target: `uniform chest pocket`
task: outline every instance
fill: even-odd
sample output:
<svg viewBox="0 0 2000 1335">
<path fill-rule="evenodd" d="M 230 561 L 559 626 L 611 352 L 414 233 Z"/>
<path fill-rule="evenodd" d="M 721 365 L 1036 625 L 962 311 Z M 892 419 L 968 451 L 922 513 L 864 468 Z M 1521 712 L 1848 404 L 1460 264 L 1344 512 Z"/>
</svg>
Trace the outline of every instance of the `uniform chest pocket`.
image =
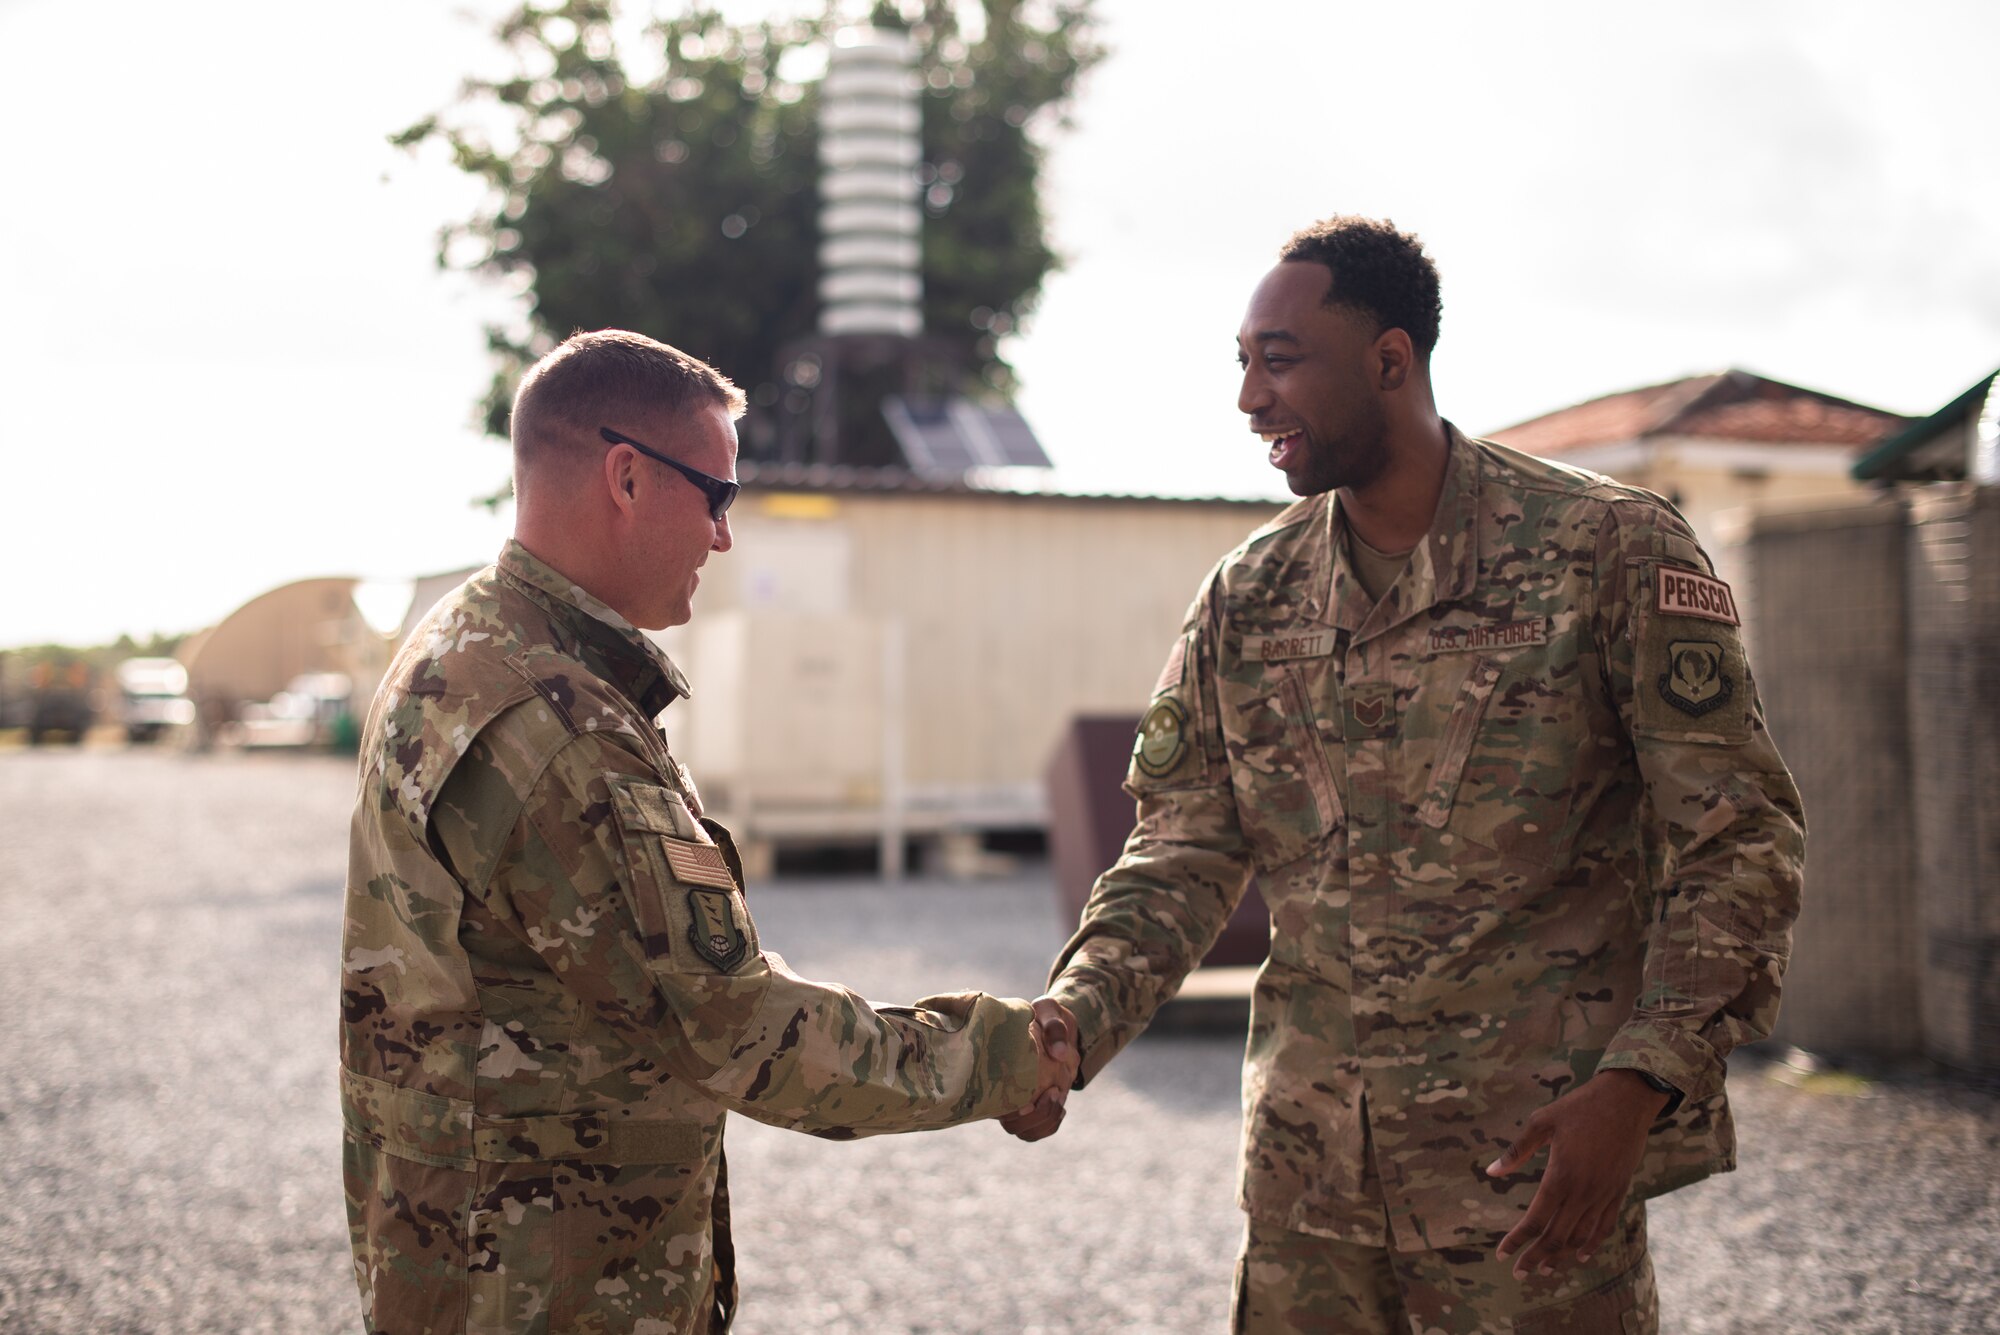
<svg viewBox="0 0 2000 1335">
<path fill-rule="evenodd" d="M 742 893 L 723 852 L 672 789 L 621 776 L 610 783 L 627 857 L 629 895 L 642 946 L 653 967 L 677 973 L 732 973 L 758 954 L 755 930 Z"/>
<path fill-rule="evenodd" d="M 1445 829 L 1505 856 L 1545 867 L 1559 862 L 1574 832 L 1568 829 L 1582 766 L 1588 763 L 1586 735 L 1574 664 L 1553 667 L 1544 659 L 1514 665 L 1485 657 L 1475 662 L 1461 686 L 1440 739 L 1428 787 L 1418 806 L 1418 819 L 1431 829 Z"/>
<path fill-rule="evenodd" d="M 1343 813 L 1322 737 L 1321 721 L 1313 709 L 1299 664 L 1247 664 L 1241 674 L 1218 683 L 1224 738 L 1240 822 L 1260 870 L 1268 872 L 1303 858 L 1343 824 Z"/>
</svg>

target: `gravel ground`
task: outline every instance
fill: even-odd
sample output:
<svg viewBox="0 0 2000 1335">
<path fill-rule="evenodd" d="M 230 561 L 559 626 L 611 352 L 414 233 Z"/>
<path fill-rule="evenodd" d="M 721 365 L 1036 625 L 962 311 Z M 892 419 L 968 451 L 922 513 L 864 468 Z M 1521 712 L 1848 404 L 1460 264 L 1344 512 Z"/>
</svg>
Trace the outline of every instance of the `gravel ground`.
<svg viewBox="0 0 2000 1335">
<path fill-rule="evenodd" d="M 336 759 L 92 751 L 0 754 L 0 1011 L 7 1071 L 0 1092 L 0 1324 L 5 1335 L 260 1332 L 300 1335 L 359 1330 L 339 1198 L 333 1069 L 337 936 L 351 770 Z M 1060 1137 L 1023 1147 L 992 1126 L 836 1145 L 737 1120 L 730 1136 L 748 1333 L 1219 1332 L 1241 1220 L 1233 1206 L 1239 1039 L 1154 1034 L 1076 1100 Z M 1668 1330 L 1706 1335 L 1849 1331 L 1952 1335 L 2000 1328 L 2000 1093 L 1920 1071 L 1862 1081 L 1743 1060 L 1733 1074 L 1746 1168 L 1658 1203 L 1653 1228 Z M 894 1002 L 957 986 L 1029 994 L 1063 933 L 1044 869 L 972 884 L 788 879 L 752 887 L 762 938 L 798 968 Z"/>
</svg>

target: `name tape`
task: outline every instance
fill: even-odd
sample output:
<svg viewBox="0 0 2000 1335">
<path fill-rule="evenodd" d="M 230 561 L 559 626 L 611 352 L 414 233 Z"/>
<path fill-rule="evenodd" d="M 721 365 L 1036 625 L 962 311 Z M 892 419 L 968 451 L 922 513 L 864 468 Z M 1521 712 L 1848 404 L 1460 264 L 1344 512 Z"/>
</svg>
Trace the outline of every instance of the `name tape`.
<svg viewBox="0 0 2000 1335">
<path fill-rule="evenodd" d="M 1656 610 L 1663 614 L 1701 618 L 1733 626 L 1740 625 L 1740 618 L 1729 587 L 1721 581 L 1692 570 L 1662 565 L 1656 572 Z"/>
<path fill-rule="evenodd" d="M 1331 629 L 1292 634 L 1248 635 L 1244 637 L 1242 655 L 1244 661 L 1257 662 L 1276 662 L 1326 656 L 1334 650 L 1335 634 Z"/>
</svg>

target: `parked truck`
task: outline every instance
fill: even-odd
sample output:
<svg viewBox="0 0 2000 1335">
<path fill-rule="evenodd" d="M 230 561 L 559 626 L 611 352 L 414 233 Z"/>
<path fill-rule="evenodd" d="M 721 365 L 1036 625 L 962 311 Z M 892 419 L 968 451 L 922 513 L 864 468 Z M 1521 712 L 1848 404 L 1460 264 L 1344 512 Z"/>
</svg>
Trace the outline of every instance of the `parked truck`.
<svg viewBox="0 0 2000 1335">
<path fill-rule="evenodd" d="M 170 727 L 186 726 L 194 721 L 195 707 L 187 697 L 188 675 L 183 665 L 171 658 L 133 658 L 120 663 L 115 671 L 122 725 L 129 742 L 138 744 L 154 742 Z"/>
</svg>

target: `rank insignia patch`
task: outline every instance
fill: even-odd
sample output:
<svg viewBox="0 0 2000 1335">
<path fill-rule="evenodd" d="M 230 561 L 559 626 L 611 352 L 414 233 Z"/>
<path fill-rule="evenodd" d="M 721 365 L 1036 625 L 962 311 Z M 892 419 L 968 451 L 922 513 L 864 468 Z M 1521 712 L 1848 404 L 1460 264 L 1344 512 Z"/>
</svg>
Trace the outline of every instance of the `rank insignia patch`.
<svg viewBox="0 0 2000 1335">
<path fill-rule="evenodd" d="M 1668 670 L 1658 677 L 1658 689 L 1663 699 L 1682 712 L 1698 718 L 1724 705 L 1733 697 L 1734 681 L 1722 671 L 1723 653 L 1720 644 L 1708 641 L 1671 641 L 1668 646 Z"/>
<path fill-rule="evenodd" d="M 1177 699 L 1166 697 L 1156 701 L 1142 720 L 1133 751 L 1135 763 L 1142 773 L 1160 779 L 1173 771 L 1187 752 L 1186 730 L 1187 710 Z"/>
<path fill-rule="evenodd" d="M 692 919 L 688 933 L 690 944 L 700 957 L 725 973 L 742 961 L 747 949 L 747 941 L 735 917 L 731 896 L 724 891 L 711 889 L 692 889 L 687 893 Z"/>
</svg>

